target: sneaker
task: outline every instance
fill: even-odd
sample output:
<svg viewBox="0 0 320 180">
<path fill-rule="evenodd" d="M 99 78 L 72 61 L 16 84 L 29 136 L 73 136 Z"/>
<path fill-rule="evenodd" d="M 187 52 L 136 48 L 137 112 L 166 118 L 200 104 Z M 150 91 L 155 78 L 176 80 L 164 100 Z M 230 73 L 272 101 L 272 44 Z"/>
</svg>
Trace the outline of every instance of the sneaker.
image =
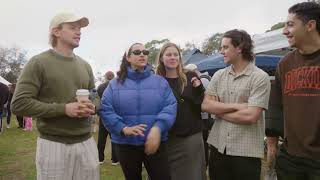
<svg viewBox="0 0 320 180">
<path fill-rule="evenodd" d="M 101 166 L 104 162 L 105 161 L 99 161 L 99 163 Z"/>
<path fill-rule="evenodd" d="M 112 166 L 116 166 L 119 165 L 119 162 L 112 162 L 111 164 Z"/>
<path fill-rule="evenodd" d="M 7 129 L 11 128 L 10 127 L 10 125 L 7 125 Z"/>
</svg>

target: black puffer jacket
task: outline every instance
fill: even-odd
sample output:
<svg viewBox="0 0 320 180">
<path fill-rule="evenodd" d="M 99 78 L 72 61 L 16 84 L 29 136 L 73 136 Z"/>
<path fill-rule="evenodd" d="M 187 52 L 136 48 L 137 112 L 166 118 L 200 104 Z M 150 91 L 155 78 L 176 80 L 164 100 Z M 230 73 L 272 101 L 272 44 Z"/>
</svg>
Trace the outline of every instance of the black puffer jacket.
<svg viewBox="0 0 320 180">
<path fill-rule="evenodd" d="M 4 84 L 0 82 L 0 112 L 3 112 L 3 108 L 5 103 L 7 102 L 9 95 L 9 91 L 8 86 L 7 86 Z"/>
</svg>

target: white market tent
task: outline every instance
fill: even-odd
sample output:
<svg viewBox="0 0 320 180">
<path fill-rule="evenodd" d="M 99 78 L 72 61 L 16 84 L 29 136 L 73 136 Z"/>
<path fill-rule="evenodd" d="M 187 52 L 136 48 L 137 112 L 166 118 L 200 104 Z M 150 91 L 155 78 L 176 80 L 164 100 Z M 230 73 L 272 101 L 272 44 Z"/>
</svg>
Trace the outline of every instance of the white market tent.
<svg viewBox="0 0 320 180">
<path fill-rule="evenodd" d="M 283 55 L 290 51 L 291 49 L 289 46 L 287 39 L 282 33 L 283 29 L 280 29 L 272 31 L 263 34 L 255 35 L 253 37 L 255 48 L 254 50 L 255 54 L 281 55 Z M 283 135 L 284 130 L 283 129 L 283 120 L 281 117 L 281 112 L 271 111 L 269 110 L 275 108 L 271 105 L 267 111 L 265 111 L 265 131 L 276 131 Z M 270 76 L 270 80 L 274 80 L 274 76 Z"/>
<path fill-rule="evenodd" d="M 7 81 L 7 80 L 0 76 L 0 82 L 6 85 L 12 84 L 11 83 Z"/>
<path fill-rule="evenodd" d="M 278 55 L 276 54 L 282 55 L 289 51 L 290 50 L 287 38 L 282 33 L 283 29 L 284 28 L 280 29 L 261 34 L 254 35 L 253 38 L 253 39 L 255 47 L 254 51 L 256 55 L 260 53 Z"/>
</svg>

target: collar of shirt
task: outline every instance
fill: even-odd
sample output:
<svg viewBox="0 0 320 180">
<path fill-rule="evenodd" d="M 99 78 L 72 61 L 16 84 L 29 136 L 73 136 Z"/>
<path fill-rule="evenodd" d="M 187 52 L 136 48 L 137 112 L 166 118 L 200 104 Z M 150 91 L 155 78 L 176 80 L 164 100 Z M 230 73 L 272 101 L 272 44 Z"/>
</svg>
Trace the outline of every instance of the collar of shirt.
<svg viewBox="0 0 320 180">
<path fill-rule="evenodd" d="M 231 64 L 228 68 L 228 73 L 234 76 L 239 77 L 243 75 L 247 75 L 248 76 L 252 73 L 254 68 L 254 64 L 253 63 L 249 63 L 242 72 L 237 75 L 236 74 L 233 69 Z"/>
</svg>

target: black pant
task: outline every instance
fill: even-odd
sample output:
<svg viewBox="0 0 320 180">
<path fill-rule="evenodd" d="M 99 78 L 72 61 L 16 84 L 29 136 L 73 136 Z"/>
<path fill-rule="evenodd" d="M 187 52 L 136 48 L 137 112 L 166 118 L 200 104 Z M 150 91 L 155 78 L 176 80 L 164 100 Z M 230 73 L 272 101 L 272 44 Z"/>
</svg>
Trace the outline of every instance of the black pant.
<svg viewBox="0 0 320 180">
<path fill-rule="evenodd" d="M 2 119 L 3 112 L 0 112 L 0 132 L 2 132 L 2 128 L 3 124 Z"/>
<path fill-rule="evenodd" d="M 202 132 L 204 144 L 205 158 L 206 163 L 206 167 L 208 166 L 209 158 L 209 144 L 207 142 L 208 137 L 209 133 L 209 130 L 203 130 Z"/>
<path fill-rule="evenodd" d="M 109 133 L 102 123 L 102 119 L 100 119 L 99 122 L 98 142 L 97 147 L 98 148 L 99 160 L 100 162 L 104 161 L 105 157 L 104 152 L 107 139 L 107 137 Z M 112 152 L 111 157 L 112 162 L 118 162 L 118 160 L 115 151 L 114 143 L 111 143 L 111 148 Z"/>
<path fill-rule="evenodd" d="M 209 114 L 208 116 L 210 117 L 207 119 L 202 119 L 204 128 L 203 129 L 202 133 L 203 135 L 204 146 L 205 154 L 206 167 L 208 166 L 209 162 L 209 143 L 208 145 L 207 141 L 209 134 L 210 130 L 211 130 L 214 123 L 214 119 L 211 118 Z"/>
<path fill-rule="evenodd" d="M 282 145 L 277 156 L 276 165 L 277 179 L 280 180 L 320 180 L 320 161 L 306 158 L 298 157 L 288 154 L 284 147 Z"/>
<path fill-rule="evenodd" d="M 210 179 L 219 180 L 260 180 L 261 164 L 261 159 L 259 158 L 233 156 L 222 154 L 215 149 L 212 152 L 213 157 L 209 160 L 211 161 L 210 166 L 212 163 L 212 171 L 210 177 Z"/>
<path fill-rule="evenodd" d="M 7 110 L 7 125 L 9 125 L 11 120 L 11 109 L 9 104 L 10 104 L 8 101 Z"/>
<path fill-rule="evenodd" d="M 214 162 L 214 156 L 216 149 L 211 145 L 210 144 L 208 148 L 209 150 L 208 164 L 208 168 L 209 178 L 210 180 L 214 180 L 213 178 L 213 174 L 214 168 L 213 170 Z"/>
<path fill-rule="evenodd" d="M 19 126 L 19 128 L 24 128 L 24 125 L 23 116 L 17 116 L 16 115 Z"/>
<path fill-rule="evenodd" d="M 141 171 L 142 173 L 142 163 L 144 163 L 146 169 L 151 180 L 170 180 L 170 174 L 166 144 L 162 142 L 159 147 L 156 153 L 148 156 L 144 152 L 144 146 L 124 145 L 116 144 L 116 150 L 118 158 L 119 158 L 120 164 L 126 180 L 141 180 L 142 178 Z"/>
</svg>

